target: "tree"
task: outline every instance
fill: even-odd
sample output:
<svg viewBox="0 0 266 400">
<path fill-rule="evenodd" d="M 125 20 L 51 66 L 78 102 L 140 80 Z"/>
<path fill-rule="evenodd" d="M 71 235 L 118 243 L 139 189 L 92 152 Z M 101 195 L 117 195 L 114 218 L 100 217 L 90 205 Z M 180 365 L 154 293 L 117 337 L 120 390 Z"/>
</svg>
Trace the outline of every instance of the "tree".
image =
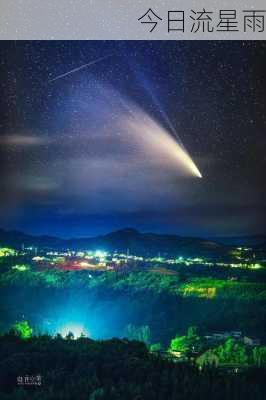
<svg viewBox="0 0 266 400">
<path fill-rule="evenodd" d="M 162 347 L 161 344 L 162 343 L 153 343 L 155 344 L 151 344 L 150 347 L 150 351 L 160 351 Z"/>
<path fill-rule="evenodd" d="M 244 365 L 248 364 L 249 359 L 248 354 L 246 347 L 242 344 L 231 338 L 229 338 L 221 345 L 215 348 L 208 350 L 200 356 L 196 361 L 201 365 L 236 364 Z"/>
<path fill-rule="evenodd" d="M 219 359 L 217 355 L 210 349 L 197 358 L 196 363 L 200 366 L 202 367 L 205 366 L 217 367 L 219 364 Z"/>
<path fill-rule="evenodd" d="M 103 399 L 104 395 L 104 390 L 101 386 L 101 388 L 97 388 L 97 389 L 93 391 L 94 392 L 90 394 L 89 400 L 94 400 Z"/>
<path fill-rule="evenodd" d="M 253 359 L 255 364 L 260 367 L 266 365 L 266 346 L 262 346 L 258 347 L 255 347 L 253 350 Z"/>
<path fill-rule="evenodd" d="M 183 352 L 183 353 L 188 351 L 189 349 L 187 338 L 186 336 L 176 336 L 175 338 L 171 340 L 170 346 L 170 350 L 173 351 Z"/>
<path fill-rule="evenodd" d="M 190 326 L 187 331 L 187 338 L 191 338 L 197 336 L 198 336 L 198 328 L 195 326 Z"/>
<path fill-rule="evenodd" d="M 74 334 L 70 331 L 69 331 L 65 338 L 68 340 L 73 340 L 74 338 Z"/>
<path fill-rule="evenodd" d="M 135 326 L 132 324 L 128 324 L 126 327 L 125 331 L 125 335 L 128 339 L 141 341 L 147 344 L 151 343 L 150 342 L 151 336 L 151 331 L 149 326 L 148 325 L 138 326 L 140 327 Z"/>
<path fill-rule="evenodd" d="M 15 335 L 19 336 L 20 338 L 24 340 L 28 339 L 32 337 L 32 329 L 29 325 L 28 321 L 20 321 L 13 325 L 12 330 L 14 331 Z"/>
<path fill-rule="evenodd" d="M 188 328 L 187 335 L 185 336 L 177 336 L 173 339 L 171 341 L 170 346 L 170 350 L 172 351 L 176 351 L 180 352 L 185 353 L 191 350 L 194 351 L 196 347 L 200 346 L 200 338 L 197 334 L 197 327 L 193 326 Z"/>
<path fill-rule="evenodd" d="M 228 363 L 239 363 L 244 365 L 248 362 L 248 358 L 246 350 L 246 347 L 242 344 L 231 338 L 230 338 L 226 340 L 224 344 L 218 347 L 218 354 L 217 354 L 221 362 Z"/>
</svg>

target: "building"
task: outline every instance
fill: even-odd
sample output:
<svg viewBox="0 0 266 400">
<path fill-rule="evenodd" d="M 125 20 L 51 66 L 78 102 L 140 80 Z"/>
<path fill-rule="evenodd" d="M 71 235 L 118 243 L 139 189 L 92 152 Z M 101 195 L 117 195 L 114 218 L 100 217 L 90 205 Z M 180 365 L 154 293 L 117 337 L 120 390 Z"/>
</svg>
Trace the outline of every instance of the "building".
<svg viewBox="0 0 266 400">
<path fill-rule="evenodd" d="M 254 337 L 252 337 L 244 336 L 243 340 L 244 344 L 251 346 L 259 346 L 260 344 L 260 340 Z"/>
<path fill-rule="evenodd" d="M 238 339 L 242 337 L 242 332 L 240 331 L 231 331 L 230 334 L 230 336 L 236 339 Z"/>
</svg>

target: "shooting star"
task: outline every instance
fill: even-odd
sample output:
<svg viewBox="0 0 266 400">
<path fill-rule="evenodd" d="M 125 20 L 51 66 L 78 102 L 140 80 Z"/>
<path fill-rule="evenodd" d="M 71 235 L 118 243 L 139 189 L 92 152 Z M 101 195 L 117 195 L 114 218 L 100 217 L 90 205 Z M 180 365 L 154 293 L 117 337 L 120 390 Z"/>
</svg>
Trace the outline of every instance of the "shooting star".
<svg viewBox="0 0 266 400">
<path fill-rule="evenodd" d="M 110 54 L 92 61 L 79 67 L 78 67 L 67 72 L 57 76 L 47 82 L 51 83 L 55 81 L 65 77 L 69 75 L 79 71 L 95 64 L 99 62 L 104 60 L 105 59 L 110 57 L 112 55 Z"/>
</svg>

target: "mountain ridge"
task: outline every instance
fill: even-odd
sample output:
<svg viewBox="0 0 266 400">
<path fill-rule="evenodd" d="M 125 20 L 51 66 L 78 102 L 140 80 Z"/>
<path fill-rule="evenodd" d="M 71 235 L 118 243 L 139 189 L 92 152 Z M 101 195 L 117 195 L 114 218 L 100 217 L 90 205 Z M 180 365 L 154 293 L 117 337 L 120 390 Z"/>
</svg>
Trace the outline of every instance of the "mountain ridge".
<svg viewBox="0 0 266 400">
<path fill-rule="evenodd" d="M 191 256 L 218 255 L 228 253 L 233 246 L 228 243 L 222 243 L 218 238 L 214 239 L 205 239 L 194 237 L 188 237 L 170 234 L 161 234 L 149 232 L 144 233 L 132 228 L 125 228 L 103 235 L 91 237 L 63 239 L 55 236 L 43 235 L 37 236 L 26 234 L 20 231 L 9 231 L 0 229 L 0 245 L 21 248 L 22 245 L 54 249 L 87 250 L 93 250 L 100 249 L 108 251 L 129 251 L 134 254 L 145 255 L 149 254 L 154 256 L 159 254 L 178 255 L 182 254 Z M 265 246 L 266 240 L 262 235 L 262 246 Z"/>
</svg>

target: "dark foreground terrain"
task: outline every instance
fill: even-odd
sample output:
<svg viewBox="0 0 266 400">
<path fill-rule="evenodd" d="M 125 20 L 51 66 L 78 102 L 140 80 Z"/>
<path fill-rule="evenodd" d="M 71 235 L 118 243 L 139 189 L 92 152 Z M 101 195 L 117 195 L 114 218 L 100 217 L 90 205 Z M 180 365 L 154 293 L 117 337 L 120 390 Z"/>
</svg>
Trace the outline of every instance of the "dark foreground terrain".
<svg viewBox="0 0 266 400">
<path fill-rule="evenodd" d="M 106 341 L 95 341 L 86 338 L 72 339 L 74 338 L 63 339 L 59 336 L 54 339 L 48 336 L 34 337 L 25 341 L 14 335 L 10 334 L 0 338 L 0 399 L 29 399 L 56 400 L 65 399 L 94 400 L 98 399 L 111 400 L 139 400 L 144 399 L 155 400 L 198 400 L 202 399 L 225 400 L 241 400 L 245 399 L 262 400 L 266 398 L 266 381 L 265 369 L 250 369 L 237 372 L 217 369 L 200 370 L 192 365 L 165 360 L 161 356 L 151 354 L 142 342 L 115 339 Z"/>
</svg>

